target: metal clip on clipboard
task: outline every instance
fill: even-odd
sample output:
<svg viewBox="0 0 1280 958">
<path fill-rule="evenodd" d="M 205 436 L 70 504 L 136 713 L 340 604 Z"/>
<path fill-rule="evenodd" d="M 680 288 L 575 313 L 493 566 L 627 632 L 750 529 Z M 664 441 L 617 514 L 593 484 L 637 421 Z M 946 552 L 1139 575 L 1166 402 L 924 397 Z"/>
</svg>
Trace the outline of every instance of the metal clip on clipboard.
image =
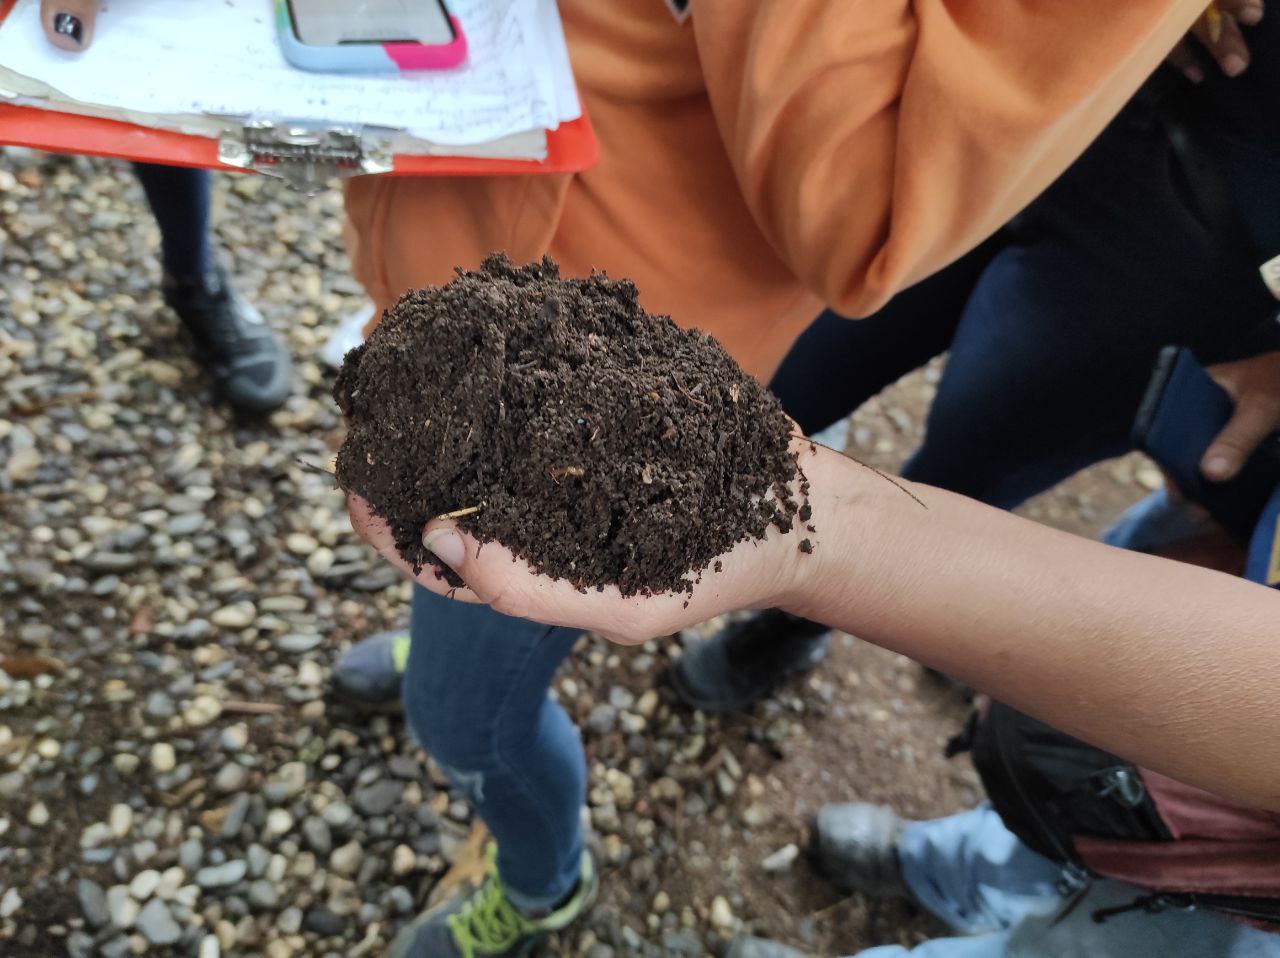
<svg viewBox="0 0 1280 958">
<path fill-rule="evenodd" d="M 224 164 L 282 179 L 291 188 L 310 195 L 321 192 L 333 178 L 344 178 L 356 175 L 391 172 L 393 165 L 392 140 L 397 131 L 389 128 L 353 124 L 335 125 L 318 122 L 273 120 L 253 117 L 244 120 L 228 117 L 230 124 L 218 139 L 218 159 Z"/>
</svg>

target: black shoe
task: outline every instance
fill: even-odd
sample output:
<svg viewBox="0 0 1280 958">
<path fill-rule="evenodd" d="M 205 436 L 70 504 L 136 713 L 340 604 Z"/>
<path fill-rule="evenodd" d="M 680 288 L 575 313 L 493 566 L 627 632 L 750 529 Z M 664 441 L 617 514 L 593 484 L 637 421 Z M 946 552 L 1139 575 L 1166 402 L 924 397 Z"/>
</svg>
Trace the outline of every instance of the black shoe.
<svg viewBox="0 0 1280 958">
<path fill-rule="evenodd" d="M 822 806 L 811 827 L 809 852 L 818 871 L 844 893 L 859 892 L 869 897 L 883 899 L 913 897 L 903 878 L 897 852 L 897 846 L 903 822 L 889 807 L 865 803 L 845 803 Z"/>
<path fill-rule="evenodd" d="M 788 677 L 816 666 L 826 655 L 830 633 L 826 627 L 775 609 L 735 622 L 706 640 L 687 649 L 672 668 L 671 681 L 679 697 L 689 706 L 708 712 L 722 712 L 748 709 L 769 695 Z"/>
<path fill-rule="evenodd" d="M 236 293 L 222 268 L 214 268 L 200 280 L 182 281 L 166 276 L 162 288 L 165 301 L 178 315 L 194 340 L 194 358 L 213 378 L 217 392 L 238 410 L 255 413 L 266 413 L 278 408 L 287 398 L 291 384 L 290 360 L 287 352 L 256 309 Z"/>
</svg>

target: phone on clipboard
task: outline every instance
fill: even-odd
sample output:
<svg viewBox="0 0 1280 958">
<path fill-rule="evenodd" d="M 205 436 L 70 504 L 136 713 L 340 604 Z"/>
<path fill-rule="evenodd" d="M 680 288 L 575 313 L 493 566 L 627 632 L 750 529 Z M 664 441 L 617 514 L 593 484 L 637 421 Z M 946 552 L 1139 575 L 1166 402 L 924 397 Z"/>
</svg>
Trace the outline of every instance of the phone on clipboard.
<svg viewBox="0 0 1280 958">
<path fill-rule="evenodd" d="M 459 22 L 451 15 L 441 0 L 275 0 L 277 28 L 284 56 L 293 65 L 307 71 L 337 73 L 391 73 L 405 71 L 449 69 L 465 60 L 467 45 Z"/>
</svg>

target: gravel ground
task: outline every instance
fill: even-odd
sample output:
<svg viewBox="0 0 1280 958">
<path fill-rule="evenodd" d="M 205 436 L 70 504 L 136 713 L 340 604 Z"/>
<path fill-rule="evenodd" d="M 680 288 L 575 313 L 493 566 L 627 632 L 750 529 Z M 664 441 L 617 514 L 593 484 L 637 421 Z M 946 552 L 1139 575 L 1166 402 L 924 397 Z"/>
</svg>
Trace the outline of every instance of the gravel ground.
<svg viewBox="0 0 1280 958">
<path fill-rule="evenodd" d="M 239 285 L 290 340 L 300 381 L 286 408 L 263 422 L 238 422 L 216 406 L 157 290 L 156 232 L 127 168 L 107 161 L 0 152 L 0 757 L 0 952 L 8 957 L 65 955 L 377 956 L 464 850 L 471 815 L 394 717 L 361 715 L 326 700 L 329 662 L 359 635 L 404 621 L 409 590 L 354 537 L 329 478 L 300 464 L 329 458 L 341 429 L 316 352 L 331 328 L 362 303 L 340 246 L 340 197 L 333 191 L 306 200 L 258 178 L 220 179 L 219 232 Z M 931 926 L 909 907 L 840 899 L 795 856 L 807 816 L 823 801 L 856 797 L 888 801 L 916 817 L 972 805 L 979 793 L 967 764 L 942 760 L 939 750 L 964 714 L 964 700 L 905 660 L 841 636 L 827 664 L 751 714 L 713 720 L 677 707 L 661 673 L 683 646 L 679 636 L 627 652 L 584 638 L 554 690 L 582 725 L 591 763 L 590 810 L 607 862 L 601 900 L 590 917 L 549 946 L 558 955 L 713 955 L 742 926 L 827 954 L 925 936 Z M 1035 518 L 1089 533 L 1159 478 L 1134 457 L 1097 468 L 1027 508 Z M 851 453 L 890 468 L 913 446 L 938 368 L 914 375 L 859 412 L 849 433 Z"/>
</svg>

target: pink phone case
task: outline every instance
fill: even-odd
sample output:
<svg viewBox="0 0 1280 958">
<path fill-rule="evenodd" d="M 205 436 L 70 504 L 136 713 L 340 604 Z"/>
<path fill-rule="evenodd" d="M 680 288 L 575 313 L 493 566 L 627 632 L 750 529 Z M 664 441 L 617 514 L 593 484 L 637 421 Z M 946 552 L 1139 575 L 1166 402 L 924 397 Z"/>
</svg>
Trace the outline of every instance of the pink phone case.
<svg viewBox="0 0 1280 958">
<path fill-rule="evenodd" d="M 448 69 L 459 65 L 466 59 L 467 43 L 460 23 L 455 16 L 449 15 L 455 38 L 447 44 L 429 45 L 411 42 L 377 43 L 355 43 L 330 46 L 317 46 L 301 43 L 294 27 L 287 0 L 275 0 L 277 28 L 284 56 L 293 65 L 312 72 L 347 73 L 377 73 Z"/>
</svg>

